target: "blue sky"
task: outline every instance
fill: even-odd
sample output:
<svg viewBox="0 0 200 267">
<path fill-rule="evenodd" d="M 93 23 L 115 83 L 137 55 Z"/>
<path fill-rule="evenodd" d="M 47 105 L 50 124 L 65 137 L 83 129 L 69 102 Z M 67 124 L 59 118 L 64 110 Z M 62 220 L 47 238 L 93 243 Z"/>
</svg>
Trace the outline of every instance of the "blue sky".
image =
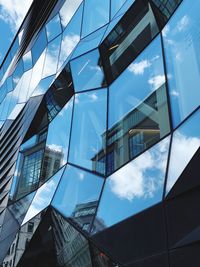
<svg viewBox="0 0 200 267">
<path fill-rule="evenodd" d="M 32 2 L 32 0 L 0 0 L 0 64 L 1 64 L 4 58 L 4 57 L 8 50 L 12 41 L 24 18 Z"/>
</svg>

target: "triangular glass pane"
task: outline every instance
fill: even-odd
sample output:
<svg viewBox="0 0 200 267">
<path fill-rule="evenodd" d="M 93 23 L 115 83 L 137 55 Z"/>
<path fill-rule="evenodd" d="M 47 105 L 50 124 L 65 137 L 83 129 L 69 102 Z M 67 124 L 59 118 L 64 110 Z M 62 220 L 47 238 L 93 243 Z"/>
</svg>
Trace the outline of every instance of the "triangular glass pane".
<svg viewBox="0 0 200 267">
<path fill-rule="evenodd" d="M 41 80 L 38 85 L 34 91 L 32 95 L 32 97 L 35 96 L 45 94 L 46 92 L 49 88 L 54 79 L 55 75 L 52 75 L 48 77 Z"/>
<path fill-rule="evenodd" d="M 200 110 L 199 110 L 182 125 L 175 131 L 173 135 L 169 166 L 167 182 L 166 193 L 168 193 L 174 185 L 185 168 L 192 158 L 193 156 L 200 146 Z"/>
<path fill-rule="evenodd" d="M 167 137 L 144 153 L 117 171 L 107 178 L 98 211 L 92 231 L 95 233 L 107 227 L 109 227 L 131 216 L 136 214 L 153 205 L 160 202 L 162 200 L 165 177 L 166 168 L 169 146 L 170 137 Z"/>
<path fill-rule="evenodd" d="M 61 178 L 64 168 L 63 168 L 57 172 L 51 179 L 44 184 L 38 189 L 25 217 L 22 223 L 22 226 L 30 220 L 47 207 L 48 207 L 52 199 L 57 188 L 59 182 Z"/>
</svg>

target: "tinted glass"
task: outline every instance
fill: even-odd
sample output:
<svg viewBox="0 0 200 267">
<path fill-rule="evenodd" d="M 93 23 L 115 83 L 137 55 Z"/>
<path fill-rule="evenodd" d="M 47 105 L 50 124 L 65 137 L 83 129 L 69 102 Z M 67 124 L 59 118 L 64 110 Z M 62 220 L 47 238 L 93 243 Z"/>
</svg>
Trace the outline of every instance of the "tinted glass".
<svg viewBox="0 0 200 267">
<path fill-rule="evenodd" d="M 87 172 L 82 170 L 68 165 L 64 173 L 60 183 L 53 200 L 52 205 L 66 217 L 68 217 L 74 221 L 79 224 L 79 226 L 85 230 L 88 230 L 93 218 L 97 207 L 100 194 L 103 183 L 103 179 L 99 177 Z"/>
<path fill-rule="evenodd" d="M 100 58 L 98 50 L 95 50 L 71 61 L 71 69 L 74 82 L 75 91 L 80 91 L 102 87 L 106 85 L 106 81 L 105 80 Z"/>
<path fill-rule="evenodd" d="M 169 123 L 168 109 L 165 84 L 165 79 L 162 56 L 160 37 L 159 37 L 152 43 L 144 51 L 121 75 L 109 88 L 109 127 L 107 135 L 107 151 L 109 156 L 107 164 L 113 167 L 108 166 L 108 174 L 143 151 L 155 143 L 169 132 L 170 128 Z"/>
<path fill-rule="evenodd" d="M 181 5 L 163 31 L 164 43 L 167 65 L 168 80 L 170 97 L 174 126 L 176 126 L 194 110 L 200 103 L 200 92 L 199 88 L 200 78 L 200 71 L 199 67 L 200 63 L 200 59 L 199 48 L 200 44 L 198 23 L 200 19 L 200 13 L 198 12 L 200 7 L 200 2 L 196 1 L 191 5 L 191 1 L 185 0 Z"/>
<path fill-rule="evenodd" d="M 44 28 L 39 34 L 39 35 L 32 49 L 32 53 L 33 65 L 35 64 L 38 59 L 45 48 L 47 44 L 46 33 Z"/>
<path fill-rule="evenodd" d="M 13 74 L 13 88 L 15 87 L 22 75 L 24 70 L 23 69 L 23 62 L 24 61 L 20 60 L 17 65 L 15 70 Z"/>
<path fill-rule="evenodd" d="M 109 22 L 109 15 L 110 1 L 104 0 L 96 0 L 95 2 L 92 0 L 85 0 L 84 11 L 83 21 L 82 32 L 82 37 L 86 36 L 87 35 L 104 25 Z M 92 9 L 92 13 L 91 11 Z"/>
<path fill-rule="evenodd" d="M 23 57 L 24 71 L 26 71 L 30 69 L 31 67 L 32 69 L 32 55 L 31 51 L 30 51 L 26 53 Z"/>
<path fill-rule="evenodd" d="M 38 95 L 45 94 L 46 92 L 49 88 L 55 77 L 55 75 L 51 75 L 53 76 L 50 76 L 41 80 L 36 88 L 33 93 L 32 96 L 36 96 Z"/>
<path fill-rule="evenodd" d="M 166 167 L 169 145 L 169 137 L 168 137 L 131 162 L 107 178 L 102 197 L 100 203 L 98 211 L 93 230 L 93 232 L 97 232 L 135 214 L 161 201 L 162 199 Z"/>
<path fill-rule="evenodd" d="M 19 87 L 19 92 L 17 93 L 18 92 L 14 90 L 14 91 L 18 97 L 18 102 L 21 103 L 26 101 L 27 99 L 29 87 L 32 75 L 32 69 L 28 71 L 26 71 L 23 75 L 21 85 L 21 87 Z M 17 86 L 16 89 L 19 85 L 19 82 Z"/>
<path fill-rule="evenodd" d="M 121 0 L 115 1 L 117 0 L 111 0 L 111 17 L 112 19 L 117 12 L 122 6 L 126 1 L 127 0 Z"/>
<path fill-rule="evenodd" d="M 84 93 L 76 94 L 72 129 L 72 133 L 70 147 L 69 161 L 73 163 L 99 173 L 104 174 L 105 172 L 105 143 L 106 121 L 106 115 L 107 89 L 100 89 L 100 90 Z"/>
<path fill-rule="evenodd" d="M 42 78 L 44 78 L 51 75 L 55 74 L 57 69 L 59 55 L 60 49 L 61 40 L 61 36 L 58 36 L 58 37 L 49 43 L 47 48 L 45 60 L 44 67 L 43 71 Z"/>
<path fill-rule="evenodd" d="M 61 26 L 60 19 L 59 15 L 56 15 L 51 21 L 50 20 L 46 26 L 47 37 L 48 41 L 50 41 L 60 34 L 62 30 Z"/>
<path fill-rule="evenodd" d="M 191 117 L 182 125 L 174 132 L 172 142 L 171 153 L 168 173 L 167 188 L 166 187 L 167 193 L 168 193 L 178 179 L 181 174 L 186 167 L 188 163 L 189 163 L 193 156 L 200 146 L 200 111 L 198 111 Z M 189 176 L 188 178 L 188 183 L 189 181 Z"/>
</svg>

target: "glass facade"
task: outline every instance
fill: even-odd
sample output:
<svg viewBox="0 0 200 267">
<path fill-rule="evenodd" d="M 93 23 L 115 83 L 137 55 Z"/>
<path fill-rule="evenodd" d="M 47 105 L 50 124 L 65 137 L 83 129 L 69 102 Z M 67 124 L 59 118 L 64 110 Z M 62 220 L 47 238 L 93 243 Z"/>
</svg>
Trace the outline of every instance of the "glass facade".
<svg viewBox="0 0 200 267">
<path fill-rule="evenodd" d="M 188 267 L 200 262 L 199 215 L 200 188 L 199 175 L 200 141 L 200 72 L 198 48 L 199 42 L 200 2 L 196 0 L 192 3 L 188 0 L 62 0 L 34 1 L 22 25 L 0 68 L 0 247 L 0 267 L 135 267 Z"/>
</svg>

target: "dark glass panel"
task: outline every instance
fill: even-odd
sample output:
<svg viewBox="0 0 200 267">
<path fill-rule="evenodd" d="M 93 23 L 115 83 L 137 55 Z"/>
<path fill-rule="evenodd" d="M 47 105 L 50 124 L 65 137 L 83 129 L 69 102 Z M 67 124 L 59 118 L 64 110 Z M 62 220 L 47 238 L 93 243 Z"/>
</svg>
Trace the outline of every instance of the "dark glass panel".
<svg viewBox="0 0 200 267">
<path fill-rule="evenodd" d="M 32 49 L 32 53 L 33 65 L 34 65 L 40 56 L 47 45 L 47 42 L 45 29 L 44 27 L 41 32 L 39 34 L 37 39 L 36 40 Z"/>
<path fill-rule="evenodd" d="M 171 151 L 169 167 L 166 192 L 168 193 L 174 185 L 178 179 L 181 174 L 184 170 L 200 146 L 200 110 L 198 110 L 198 111 L 176 130 L 173 135 Z M 188 183 L 189 181 L 189 176 L 188 178 Z"/>
<path fill-rule="evenodd" d="M 68 165 L 64 173 L 58 188 L 52 202 L 52 206 L 62 213 L 66 217 L 67 217 L 79 225 L 83 230 L 88 231 L 92 222 L 97 208 L 98 202 L 104 179 L 101 178 L 93 174 L 74 167 Z"/>
<path fill-rule="evenodd" d="M 108 168 L 107 173 L 109 174 L 148 148 L 170 132 L 168 109 L 165 82 L 165 76 L 164 74 L 160 36 L 143 51 L 143 52 L 121 75 L 109 88 L 109 112 L 107 138 Z"/>
<path fill-rule="evenodd" d="M 60 20 L 60 16 L 57 14 L 53 19 L 46 24 L 46 29 L 48 41 L 50 41 L 60 34 L 62 31 Z"/>
<path fill-rule="evenodd" d="M 109 227 L 137 213 L 138 213 L 162 200 L 164 183 L 170 138 L 168 137 L 163 140 L 137 158 L 126 165 L 107 178 L 94 225 L 93 231 L 97 232 L 107 227 Z"/>
<path fill-rule="evenodd" d="M 99 28 L 109 22 L 109 17 L 110 1 L 106 0 L 96 0 L 95 2 L 92 0 L 85 0 L 84 11 L 83 20 L 82 33 L 82 37 L 83 37 L 98 29 Z M 91 11 L 92 9 L 92 13 Z"/>
<path fill-rule="evenodd" d="M 186 0 L 180 6 L 170 21 L 163 30 L 164 45 L 166 58 L 169 90 L 173 121 L 174 127 L 175 127 L 184 119 L 196 108 L 200 105 L 200 92 L 199 88 L 200 78 L 200 62 L 199 45 L 200 47 L 199 29 L 198 25 L 200 20 L 200 15 L 199 11 L 200 7 L 200 1 L 195 1 L 191 6 L 191 2 Z"/>
<path fill-rule="evenodd" d="M 93 89 L 106 86 L 106 82 L 105 80 L 103 71 L 101 61 L 98 50 L 94 50 L 94 51 L 88 53 L 78 58 L 73 60 L 70 62 L 71 66 L 72 75 L 73 77 L 75 90 L 76 92 L 85 90 L 89 89 Z"/>
<path fill-rule="evenodd" d="M 80 93 L 75 95 L 75 103 L 73 121 L 72 130 L 72 134 L 70 146 L 69 161 L 73 163 L 91 170 L 99 173 L 104 174 L 105 172 L 105 143 L 106 121 L 107 90 L 108 89 L 100 89 L 100 90 L 84 93 Z"/>
</svg>

